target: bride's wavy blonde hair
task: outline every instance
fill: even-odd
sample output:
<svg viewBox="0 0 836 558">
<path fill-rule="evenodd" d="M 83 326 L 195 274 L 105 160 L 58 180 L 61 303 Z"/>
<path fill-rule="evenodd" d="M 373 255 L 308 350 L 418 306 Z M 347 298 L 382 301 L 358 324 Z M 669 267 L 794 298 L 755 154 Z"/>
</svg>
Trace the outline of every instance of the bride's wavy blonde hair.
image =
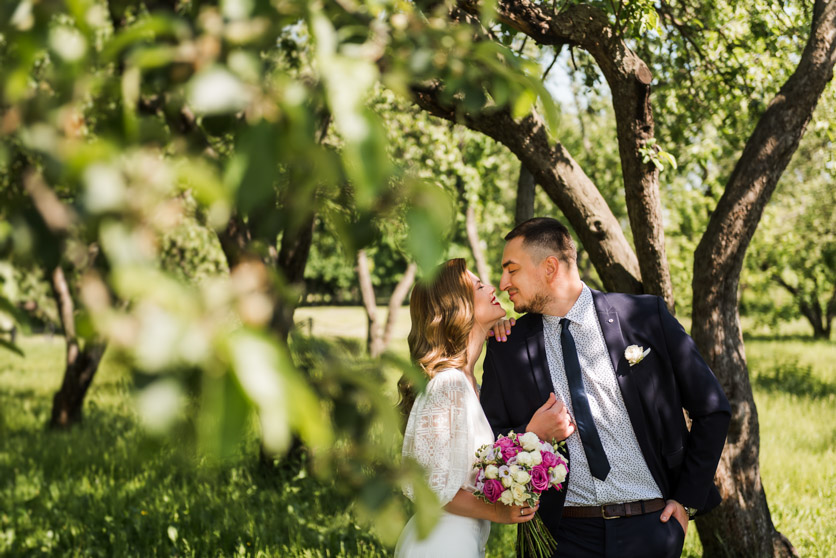
<svg viewBox="0 0 836 558">
<path fill-rule="evenodd" d="M 475 322 L 473 285 L 464 259 L 456 258 L 440 265 L 434 277 L 428 281 L 419 281 L 413 289 L 410 300 L 411 329 L 408 338 L 411 359 L 430 379 L 439 371 L 449 368 L 464 368 L 467 363 L 467 348 L 468 338 Z M 401 400 L 399 404 L 405 422 L 409 414 L 416 395 L 414 387 L 406 377 L 402 377 L 398 384 Z"/>
</svg>

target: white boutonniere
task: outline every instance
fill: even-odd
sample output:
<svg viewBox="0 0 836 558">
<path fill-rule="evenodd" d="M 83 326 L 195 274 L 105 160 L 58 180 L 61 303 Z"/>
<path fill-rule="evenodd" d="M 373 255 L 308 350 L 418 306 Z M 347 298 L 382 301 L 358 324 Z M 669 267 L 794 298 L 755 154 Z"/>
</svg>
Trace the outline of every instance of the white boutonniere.
<svg viewBox="0 0 836 558">
<path fill-rule="evenodd" d="M 629 345 L 625 350 L 624 355 L 628 362 L 631 367 L 637 364 L 643 360 L 650 352 L 650 348 L 644 350 L 642 346 L 636 345 Z"/>
</svg>

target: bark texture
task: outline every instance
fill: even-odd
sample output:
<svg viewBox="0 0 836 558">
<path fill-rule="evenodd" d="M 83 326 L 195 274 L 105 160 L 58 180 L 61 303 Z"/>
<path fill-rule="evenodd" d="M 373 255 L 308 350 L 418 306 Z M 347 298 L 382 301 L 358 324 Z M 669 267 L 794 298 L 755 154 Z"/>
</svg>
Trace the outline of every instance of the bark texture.
<svg viewBox="0 0 836 558">
<path fill-rule="evenodd" d="M 106 343 L 99 341 L 88 341 L 82 345 L 76 334 L 74 319 L 74 304 L 70 288 L 62 268 L 58 266 L 53 271 L 50 278 L 53 292 L 66 340 L 65 371 L 61 387 L 54 397 L 49 427 L 56 429 L 65 429 L 81 422 L 84 398 L 92 382 L 106 348 Z"/>
<path fill-rule="evenodd" d="M 717 510 L 698 520 L 699 533 L 706 556 L 796 556 L 790 542 L 773 527 L 759 473 L 759 423 L 750 385 L 738 312 L 738 284 L 744 256 L 768 200 L 797 147 L 824 88 L 831 79 L 836 56 L 836 0 L 817 0 L 814 7 L 811 34 L 796 70 L 772 101 L 759 121 L 731 175 L 695 254 L 692 334 L 701 352 L 722 383 L 733 409 L 732 421 L 725 450 L 716 477 L 724 502 Z"/>
<path fill-rule="evenodd" d="M 523 222 L 534 217 L 534 203 L 536 191 L 536 183 L 532 174 L 526 169 L 524 165 L 521 165 L 518 181 L 518 185 L 515 210 L 515 225 Z"/>
</svg>

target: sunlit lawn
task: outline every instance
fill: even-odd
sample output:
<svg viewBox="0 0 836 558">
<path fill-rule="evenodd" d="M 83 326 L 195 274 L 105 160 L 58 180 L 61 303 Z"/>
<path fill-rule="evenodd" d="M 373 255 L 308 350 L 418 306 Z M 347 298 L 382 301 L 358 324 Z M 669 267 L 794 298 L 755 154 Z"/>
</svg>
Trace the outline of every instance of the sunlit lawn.
<svg viewBox="0 0 836 558">
<path fill-rule="evenodd" d="M 52 395 L 61 382 L 63 345 L 60 339 L 37 338 L 23 341 L 27 359 L 0 352 L 0 555 L 148 556 L 153 555 L 217 556 L 385 556 L 391 552 L 354 518 L 347 500 L 311 478 L 264 471 L 257 465 L 257 444 L 251 439 L 243 445 L 240 459 L 220 469 L 191 461 L 176 450 L 176 443 L 153 443 L 138 429 L 130 395 L 131 379 L 125 370 L 106 360 L 89 393 L 85 409 L 85 425 L 67 434 L 45 431 Z M 773 521 L 804 556 L 836 556 L 836 520 L 833 516 L 836 449 L 836 343 L 814 342 L 795 336 L 781 339 L 758 337 L 746 340 L 761 428 L 761 468 Z M 300 308 L 295 318 L 305 330 L 312 325 L 314 335 L 365 338 L 366 319 L 360 308 Z M 494 526 L 488 555 L 513 557 L 513 529 Z M 407 308 L 402 310 L 393 337 L 392 349 L 405 355 L 409 320 Z M 686 546 L 686 556 L 700 556 L 699 540 L 691 528 Z M 394 401 L 394 377 L 386 386 Z"/>
</svg>

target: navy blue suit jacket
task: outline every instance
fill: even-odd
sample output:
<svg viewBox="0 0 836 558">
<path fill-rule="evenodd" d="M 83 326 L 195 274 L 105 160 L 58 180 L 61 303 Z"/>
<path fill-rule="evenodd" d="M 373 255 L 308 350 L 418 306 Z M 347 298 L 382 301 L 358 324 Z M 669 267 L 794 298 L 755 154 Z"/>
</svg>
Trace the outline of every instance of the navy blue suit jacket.
<svg viewBox="0 0 836 558">
<path fill-rule="evenodd" d="M 730 405 L 718 381 L 698 352 L 694 342 L 668 310 L 663 300 L 657 296 L 607 293 L 592 290 L 594 304 L 630 420 L 650 472 L 666 499 L 673 499 L 704 514 L 722 501 L 713 479 L 723 448 L 730 420 Z M 495 435 L 524 431 L 532 415 L 548 398 L 553 389 L 545 351 L 542 315 L 528 314 L 519 319 L 505 343 L 490 340 L 484 364 L 481 393 L 481 403 Z M 545 493 L 541 501 L 540 514 L 549 529 L 556 532 L 562 513 L 566 490 L 556 493 L 553 489 Z M 625 349 L 633 344 L 652 349 L 640 363 L 631 367 L 624 356 Z M 693 422 L 689 433 L 682 408 L 687 410 Z M 567 482 L 571 484 L 571 455 L 570 472 Z"/>
</svg>

